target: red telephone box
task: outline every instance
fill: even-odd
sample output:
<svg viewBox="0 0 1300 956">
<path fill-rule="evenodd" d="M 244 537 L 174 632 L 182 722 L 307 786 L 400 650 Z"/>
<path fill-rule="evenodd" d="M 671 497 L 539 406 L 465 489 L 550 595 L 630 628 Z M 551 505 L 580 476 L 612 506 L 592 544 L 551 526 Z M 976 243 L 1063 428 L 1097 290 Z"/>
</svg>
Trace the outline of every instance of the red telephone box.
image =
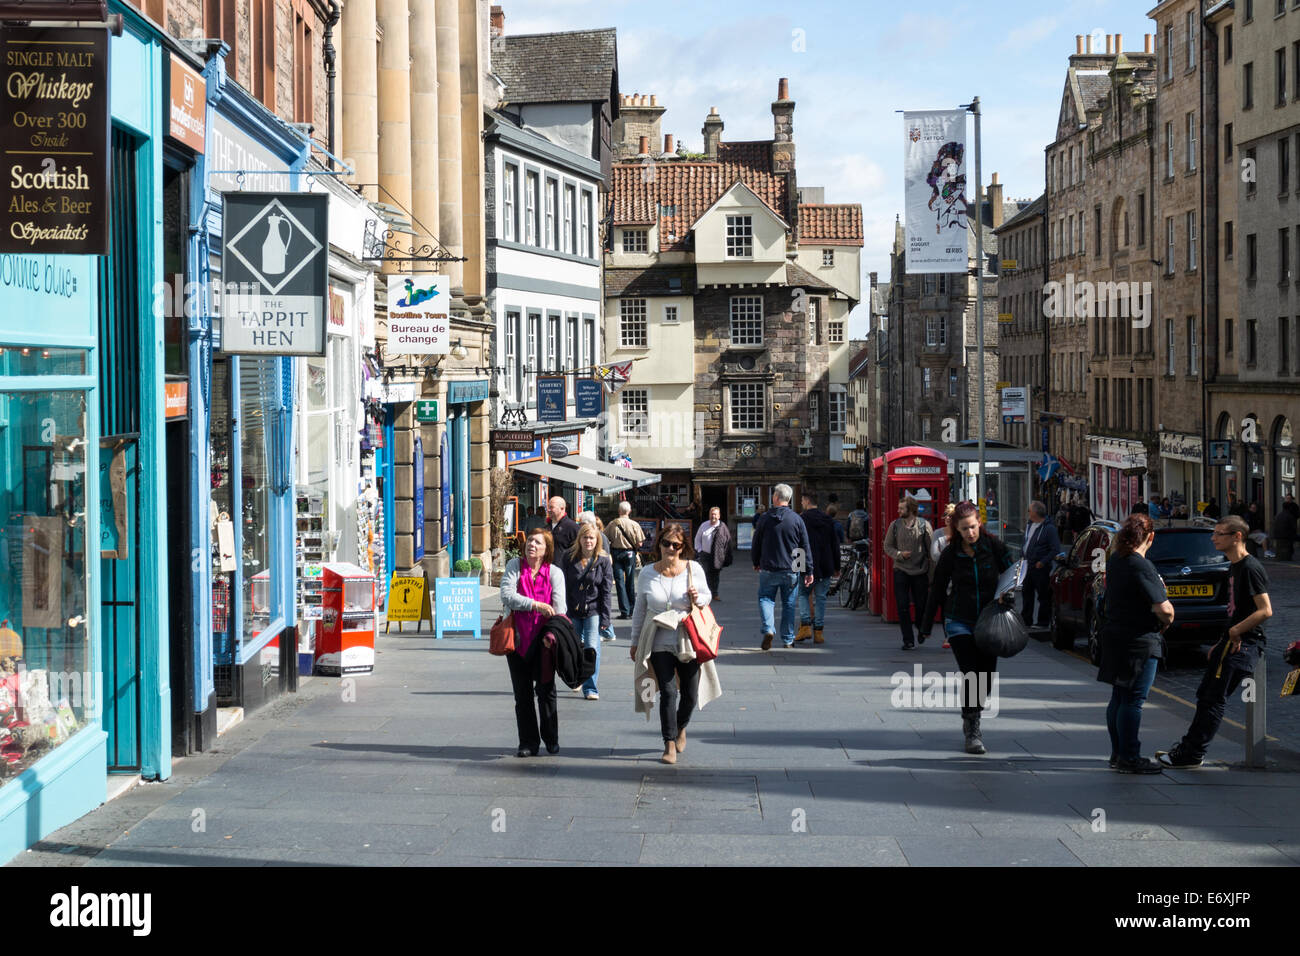
<svg viewBox="0 0 1300 956">
<path fill-rule="evenodd" d="M 908 494 L 917 500 L 919 516 L 925 518 L 933 528 L 949 502 L 950 482 L 947 456 L 932 449 L 915 445 L 890 451 L 873 461 L 870 501 L 871 581 L 871 612 L 882 615 L 886 622 L 896 622 L 898 618 L 893 589 L 893 563 L 884 552 L 883 543 L 888 527 L 898 516 L 898 501 Z"/>
</svg>

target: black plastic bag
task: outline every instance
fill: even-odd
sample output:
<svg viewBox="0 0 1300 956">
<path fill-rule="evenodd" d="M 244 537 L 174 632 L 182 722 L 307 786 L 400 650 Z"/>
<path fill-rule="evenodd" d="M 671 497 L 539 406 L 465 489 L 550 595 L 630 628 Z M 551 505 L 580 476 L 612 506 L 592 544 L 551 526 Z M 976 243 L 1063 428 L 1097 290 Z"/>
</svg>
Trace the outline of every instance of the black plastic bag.
<svg viewBox="0 0 1300 956">
<path fill-rule="evenodd" d="M 1012 657 L 1024 649 L 1028 641 L 1028 632 L 1019 613 L 1012 606 L 994 601 L 981 611 L 973 630 L 974 642 L 980 651 L 1002 657 Z"/>
</svg>

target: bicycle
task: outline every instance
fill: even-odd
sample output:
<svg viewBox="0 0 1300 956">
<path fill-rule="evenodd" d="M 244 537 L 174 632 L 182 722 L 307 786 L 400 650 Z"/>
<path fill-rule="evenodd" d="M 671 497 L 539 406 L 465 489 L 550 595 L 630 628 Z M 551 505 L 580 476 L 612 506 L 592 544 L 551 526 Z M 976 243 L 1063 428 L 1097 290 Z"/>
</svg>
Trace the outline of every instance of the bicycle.
<svg viewBox="0 0 1300 956">
<path fill-rule="evenodd" d="M 869 565 L 869 545 L 863 540 L 843 549 L 846 557 L 842 567 L 840 576 L 833 589 L 838 597 L 840 606 L 849 609 L 857 609 L 865 606 L 869 593 L 870 582 Z"/>
</svg>

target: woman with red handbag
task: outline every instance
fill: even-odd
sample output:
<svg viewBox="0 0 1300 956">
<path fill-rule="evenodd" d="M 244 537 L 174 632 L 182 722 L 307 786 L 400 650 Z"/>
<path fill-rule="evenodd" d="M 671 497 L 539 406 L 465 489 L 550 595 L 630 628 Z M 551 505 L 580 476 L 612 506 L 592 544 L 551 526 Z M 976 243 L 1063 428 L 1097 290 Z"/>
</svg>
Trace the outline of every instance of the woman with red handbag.
<svg viewBox="0 0 1300 956">
<path fill-rule="evenodd" d="M 713 661 L 699 662 L 682 622 L 693 607 L 707 607 L 712 598 L 702 566 L 692 560 L 695 552 L 681 527 L 669 524 L 661 530 L 652 555 L 656 562 L 642 570 L 638 578 L 631 634 L 637 709 L 649 714 L 653 701 L 653 682 L 658 682 L 661 731 L 665 745 L 661 761 L 672 765 L 686 744 L 685 729 L 698 700 L 701 707 L 720 693 Z M 705 675 L 706 693 L 699 694 L 702 671 Z"/>
<path fill-rule="evenodd" d="M 519 742 L 517 757 L 536 756 L 544 740 L 549 754 L 558 754 L 558 718 L 553 655 L 537 636 L 548 618 L 566 613 L 566 583 L 563 571 L 553 563 L 554 542 L 549 530 L 535 530 L 528 533 L 522 560 L 514 557 L 507 564 L 500 586 L 502 605 L 512 613 L 515 635 L 515 651 L 506 655 L 514 693 Z M 537 710 L 533 703 L 534 691 L 537 699 Z"/>
</svg>

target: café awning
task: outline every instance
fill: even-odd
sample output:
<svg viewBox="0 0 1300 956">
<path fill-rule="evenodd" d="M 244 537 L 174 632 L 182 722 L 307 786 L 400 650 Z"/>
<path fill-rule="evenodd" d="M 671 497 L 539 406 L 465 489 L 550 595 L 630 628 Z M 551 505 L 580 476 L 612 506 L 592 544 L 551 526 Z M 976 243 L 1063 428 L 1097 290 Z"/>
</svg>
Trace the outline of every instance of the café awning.
<svg viewBox="0 0 1300 956">
<path fill-rule="evenodd" d="M 571 466 L 560 461 L 546 462 L 534 462 L 515 463 L 511 467 L 513 471 L 552 481 L 567 483 L 604 494 L 611 494 L 632 489 L 635 485 L 629 480 L 620 481 L 583 468 Z"/>
<path fill-rule="evenodd" d="M 597 460 L 579 455 L 570 455 L 562 460 L 566 463 L 618 480 L 632 480 L 637 488 L 661 482 L 661 475 Z"/>
</svg>

